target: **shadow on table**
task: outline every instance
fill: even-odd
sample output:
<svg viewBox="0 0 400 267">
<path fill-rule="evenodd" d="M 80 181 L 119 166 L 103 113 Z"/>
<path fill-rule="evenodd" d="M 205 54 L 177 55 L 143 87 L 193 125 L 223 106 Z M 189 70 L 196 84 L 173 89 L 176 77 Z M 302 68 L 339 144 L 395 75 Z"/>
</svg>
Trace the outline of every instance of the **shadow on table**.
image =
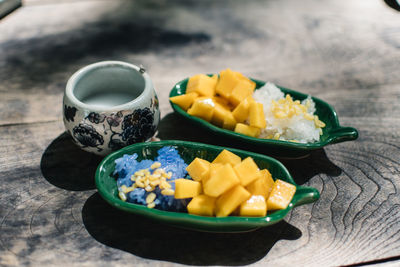
<svg viewBox="0 0 400 267">
<path fill-rule="evenodd" d="M 70 136 L 65 132 L 54 140 L 46 149 L 41 158 L 41 170 L 44 177 L 47 181 L 56 186 L 63 189 L 74 191 L 90 190 L 95 188 L 94 179 L 94 175 L 97 167 L 103 158 L 84 151 L 74 144 Z M 211 137 L 209 132 L 186 121 L 172 112 L 163 118 L 160 123 L 158 137 L 164 140 L 170 139 L 192 141 L 237 148 L 253 151 L 250 148 L 231 143 L 223 138 L 216 136 Z M 312 177 L 321 173 L 324 173 L 330 176 L 337 176 L 341 174 L 342 170 L 330 161 L 323 148 L 312 152 L 306 157 L 299 159 L 284 159 L 278 158 L 288 169 L 298 185 L 306 183 Z"/>
<path fill-rule="evenodd" d="M 166 26 L 173 17 L 166 10 L 173 12 L 174 7 L 181 8 L 185 1 L 169 1 L 165 3 L 161 1 L 156 1 L 150 4 L 145 1 L 126 1 L 114 7 L 108 3 L 102 7 L 98 4 L 93 10 L 93 22 L 87 22 L 77 17 L 75 28 L 71 30 L 55 31 L 57 27 L 53 25 L 50 30 L 53 34 L 40 34 L 36 37 L 27 38 L 27 40 L 17 39 L 9 40 L 4 48 L 5 63 L 1 70 L 9 80 L 23 77 L 24 89 L 34 88 L 26 85 L 31 84 L 37 86 L 50 84 L 59 79 L 61 74 L 64 79 L 80 66 L 109 58 L 121 60 L 127 60 L 127 54 L 139 54 L 149 52 L 159 54 L 166 49 L 173 58 L 181 52 L 180 48 L 188 46 L 199 47 L 211 41 L 211 35 L 204 31 L 192 32 L 184 31 Z M 99 9 L 109 6 L 107 14 L 99 13 Z M 54 86 L 42 86 L 47 90 L 54 90 Z M 57 90 L 66 85 L 62 83 L 57 83 Z M 54 12 L 62 12 L 53 6 Z M 33 64 L 29 62 L 41 62 L 41 64 Z"/>
<path fill-rule="evenodd" d="M 121 211 L 112 207 L 101 198 L 99 194 L 95 193 L 85 202 L 82 212 L 83 223 L 90 235 L 98 241 L 108 246 L 115 248 L 149 259 L 169 261 L 183 264 L 198 265 L 244 265 L 256 262 L 265 256 L 278 240 L 282 239 L 293 240 L 300 238 L 301 234 L 300 230 L 283 221 L 274 225 L 256 230 L 251 232 L 231 234 L 199 232 L 177 228 L 155 222 L 140 216 Z"/>
<path fill-rule="evenodd" d="M 79 191 L 95 189 L 94 176 L 96 169 L 102 158 L 93 154 L 84 151 L 74 144 L 71 137 L 65 132 L 57 137 L 46 149 L 41 158 L 41 171 L 45 179 L 50 183 L 60 188 L 73 191 Z"/>
<path fill-rule="evenodd" d="M 280 160 L 290 172 L 293 178 L 297 184 L 301 185 L 307 182 L 308 180 L 316 175 L 323 173 L 329 176 L 334 177 L 338 176 L 342 173 L 342 169 L 330 161 L 326 154 L 324 149 L 318 149 L 309 154 L 309 156 L 301 159 L 296 159 L 292 160 L 288 159 L 280 159 Z"/>
<path fill-rule="evenodd" d="M 247 144 L 241 144 L 238 142 L 233 142 L 225 138 L 215 135 L 204 129 L 187 121 L 174 113 L 169 113 L 160 121 L 158 132 L 159 130 L 158 137 L 162 140 L 181 140 L 198 142 L 227 147 L 231 147 L 251 151 L 268 155 L 276 158 L 284 164 L 292 175 L 296 183 L 300 185 L 305 183 L 312 177 L 321 173 L 324 173 L 330 176 L 338 176 L 342 173 L 341 169 L 330 161 L 326 154 L 324 149 L 319 149 L 313 151 L 305 157 L 293 159 L 283 158 L 266 153 L 262 148 L 252 147 Z"/>
</svg>

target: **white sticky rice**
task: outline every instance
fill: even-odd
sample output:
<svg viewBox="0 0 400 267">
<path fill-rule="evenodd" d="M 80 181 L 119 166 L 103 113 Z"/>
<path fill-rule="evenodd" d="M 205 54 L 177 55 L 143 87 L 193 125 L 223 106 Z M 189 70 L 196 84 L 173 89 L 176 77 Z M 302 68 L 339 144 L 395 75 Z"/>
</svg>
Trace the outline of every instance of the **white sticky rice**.
<svg viewBox="0 0 400 267">
<path fill-rule="evenodd" d="M 285 98 L 284 93 L 272 83 L 266 83 L 265 85 L 254 92 L 253 97 L 256 101 L 263 104 L 265 117 L 267 122 L 266 128 L 261 130 L 260 138 L 273 138 L 281 140 L 285 140 L 296 141 L 302 143 L 310 143 L 320 141 L 320 129 L 315 126 L 314 120 L 308 120 L 302 115 L 295 115 L 289 118 L 276 118 L 271 111 L 271 106 L 272 100 L 279 101 L 277 100 Z M 302 101 L 301 104 L 307 106 L 307 113 L 314 114 L 315 110 L 315 104 L 309 95 L 308 98 Z M 308 105 L 305 104 L 309 101 Z"/>
</svg>

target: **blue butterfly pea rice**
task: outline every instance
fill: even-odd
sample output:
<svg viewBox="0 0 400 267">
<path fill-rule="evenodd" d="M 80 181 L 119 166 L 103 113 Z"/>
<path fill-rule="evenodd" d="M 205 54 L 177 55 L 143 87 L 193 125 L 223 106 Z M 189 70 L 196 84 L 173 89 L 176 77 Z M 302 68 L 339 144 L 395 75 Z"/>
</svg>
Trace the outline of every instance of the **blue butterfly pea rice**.
<svg viewBox="0 0 400 267">
<path fill-rule="evenodd" d="M 168 174 L 171 176 L 166 180 L 170 185 L 170 190 L 175 190 L 175 185 L 174 180 L 180 178 L 187 178 L 187 174 L 186 167 L 188 166 L 180 156 L 178 152 L 174 147 L 167 146 L 158 150 L 158 155 L 154 161 L 146 159 L 139 161 L 137 160 L 138 156 L 137 154 L 129 155 L 126 154 L 115 160 L 116 165 L 115 168 L 114 175 L 118 175 L 117 184 L 119 191 L 119 195 L 122 200 L 136 204 L 147 205 L 158 209 L 170 211 L 185 211 L 186 209 L 187 200 L 175 199 L 173 195 L 166 195 L 160 187 L 162 186 L 156 186 L 150 191 L 145 190 L 145 188 L 137 185 L 140 183 L 131 177 L 137 177 L 136 174 L 142 170 L 147 170 L 151 176 L 158 176 L 157 169 L 162 169 L 164 175 Z M 154 200 L 149 204 L 149 198 Z M 162 165 L 156 169 L 157 165 Z M 155 199 L 153 194 L 155 194 Z"/>
</svg>

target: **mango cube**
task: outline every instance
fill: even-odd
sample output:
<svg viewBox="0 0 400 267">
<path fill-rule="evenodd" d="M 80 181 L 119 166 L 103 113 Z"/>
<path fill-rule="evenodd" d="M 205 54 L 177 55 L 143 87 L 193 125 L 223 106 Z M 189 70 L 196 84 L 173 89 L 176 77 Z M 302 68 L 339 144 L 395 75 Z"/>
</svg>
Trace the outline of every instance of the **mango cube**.
<svg viewBox="0 0 400 267">
<path fill-rule="evenodd" d="M 231 110 L 231 107 L 228 100 L 222 97 L 218 96 L 214 96 L 213 99 L 214 103 L 222 105 L 223 107 L 229 110 Z"/>
<path fill-rule="evenodd" d="M 186 111 L 193 103 L 198 96 L 198 93 L 194 92 L 186 94 L 185 94 L 172 97 L 169 98 L 172 103 L 176 104 L 180 107 Z"/>
<path fill-rule="evenodd" d="M 215 173 L 216 170 L 224 165 L 223 163 L 210 163 L 210 176 Z"/>
<path fill-rule="evenodd" d="M 232 112 L 221 105 L 217 103 L 215 103 L 215 106 L 211 122 L 216 125 L 220 127 L 222 127 L 223 123 L 225 117 L 229 115 L 227 114 Z"/>
<path fill-rule="evenodd" d="M 216 198 L 212 197 L 203 194 L 193 197 L 193 199 L 188 203 L 187 208 L 189 214 L 192 214 L 204 216 L 213 216 L 215 213 L 215 204 Z"/>
<path fill-rule="evenodd" d="M 274 184 L 274 181 L 270 173 L 267 169 L 262 169 L 264 170 L 260 170 L 260 172 L 261 176 L 257 179 L 251 183 L 246 186 L 246 189 L 253 195 L 260 195 L 264 197 L 267 200 L 269 196 L 271 191 Z"/>
<path fill-rule="evenodd" d="M 224 118 L 222 126 L 224 129 L 233 130 L 234 130 L 235 127 L 237 122 L 235 118 L 231 112 L 228 112 Z"/>
<path fill-rule="evenodd" d="M 204 177 L 203 176 L 202 183 L 204 188 L 205 183 L 208 181 L 212 174 L 213 175 L 214 175 L 217 169 L 223 166 L 225 164 L 219 163 L 210 163 L 210 167 L 208 176 Z"/>
<path fill-rule="evenodd" d="M 174 197 L 177 199 L 191 198 L 201 194 L 202 192 L 202 186 L 200 182 L 195 181 L 187 179 L 180 178 L 175 180 L 175 193 Z"/>
<path fill-rule="evenodd" d="M 191 76 L 188 80 L 186 88 L 186 93 L 189 93 L 190 91 L 194 91 L 195 86 L 199 83 L 198 82 L 200 79 L 204 74 L 196 74 L 198 75 Z"/>
<path fill-rule="evenodd" d="M 195 100 L 191 108 L 187 110 L 187 114 L 201 118 L 207 121 L 211 121 L 213 114 L 215 105 L 212 99 L 210 98 L 201 98 Z"/>
<path fill-rule="evenodd" d="M 234 130 L 235 132 L 243 134 L 249 136 L 253 137 L 257 137 L 259 136 L 261 131 L 260 128 L 255 127 L 251 126 L 241 123 L 237 123 Z"/>
<path fill-rule="evenodd" d="M 250 79 L 245 76 L 241 73 L 239 72 L 235 72 L 237 76 L 238 76 L 240 80 L 243 80 L 249 83 L 250 83 L 253 88 L 253 92 L 256 86 L 256 83 L 254 82 Z"/>
<path fill-rule="evenodd" d="M 209 178 L 206 182 L 203 187 L 205 194 L 213 197 L 217 197 L 227 191 L 234 186 L 240 183 L 239 179 L 235 173 L 231 165 L 227 163 L 217 169 L 211 173 Z"/>
<path fill-rule="evenodd" d="M 293 185 L 284 181 L 277 179 L 274 184 L 268 199 L 267 202 L 267 206 L 268 210 L 274 210 L 283 209 L 287 208 L 287 207 L 291 201 L 296 191 L 296 187 Z"/>
<path fill-rule="evenodd" d="M 253 217 L 261 217 L 266 216 L 267 210 L 267 205 L 264 197 L 259 195 L 252 195 L 249 199 L 241 204 L 239 210 L 239 214 L 240 216 Z"/>
<path fill-rule="evenodd" d="M 249 199 L 251 195 L 244 187 L 240 185 L 237 185 L 233 187 L 233 188 L 226 192 L 217 199 L 216 204 L 216 216 L 219 217 L 224 217 L 229 215 L 242 203 L 248 199 Z"/>
<path fill-rule="evenodd" d="M 186 168 L 186 169 L 193 180 L 198 181 L 209 178 L 208 177 L 210 172 L 210 162 L 207 161 L 203 159 L 199 158 L 196 157 Z"/>
<path fill-rule="evenodd" d="M 263 108 L 263 104 L 254 101 L 250 103 L 249 112 L 249 125 L 255 127 L 261 128 L 265 128 L 266 126 L 266 122 Z"/>
<path fill-rule="evenodd" d="M 261 174 L 257 165 L 251 157 L 248 157 L 245 159 L 240 163 L 234 166 L 234 169 L 241 183 L 241 185 L 246 186 L 257 179 L 261 177 Z"/>
<path fill-rule="evenodd" d="M 255 83 L 251 83 L 248 81 L 243 79 L 239 81 L 233 89 L 229 97 L 229 101 L 235 106 L 236 106 L 246 98 L 249 96 L 251 96 L 255 88 Z"/>
<path fill-rule="evenodd" d="M 232 165 L 230 166 L 234 166 L 240 163 L 241 162 L 241 158 L 233 153 L 225 149 L 224 150 L 220 152 L 216 158 L 211 162 L 214 163 L 220 163 L 224 164 L 228 163 Z"/>
<path fill-rule="evenodd" d="M 210 77 L 204 74 L 199 74 L 189 78 L 186 89 L 186 93 L 195 92 L 202 96 L 210 96 L 210 97 L 215 95 L 215 89 L 217 82 L 218 77 L 217 76 L 213 77 Z"/>
<path fill-rule="evenodd" d="M 250 105 L 250 103 L 254 101 L 254 99 L 250 96 L 249 96 L 241 102 L 240 103 L 232 112 L 233 115 L 238 123 L 244 122 L 248 117 L 249 113 Z"/>
<path fill-rule="evenodd" d="M 228 68 L 229 69 L 224 70 L 220 72 L 220 76 L 218 82 L 216 86 L 216 93 L 227 99 L 228 99 L 232 91 L 237 84 L 240 80 L 240 78 L 237 73 L 233 71 Z"/>
</svg>

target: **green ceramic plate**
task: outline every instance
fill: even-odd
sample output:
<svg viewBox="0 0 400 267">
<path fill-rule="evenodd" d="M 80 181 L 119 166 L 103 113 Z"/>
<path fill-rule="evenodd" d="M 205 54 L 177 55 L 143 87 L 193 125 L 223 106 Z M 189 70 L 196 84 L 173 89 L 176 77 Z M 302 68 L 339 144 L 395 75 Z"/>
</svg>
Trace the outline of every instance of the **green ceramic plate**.
<svg viewBox="0 0 400 267">
<path fill-rule="evenodd" d="M 264 139 L 251 137 L 218 127 L 202 119 L 190 115 L 177 105 L 171 102 L 170 103 L 175 112 L 186 119 L 208 130 L 213 133 L 229 139 L 233 145 L 239 144 L 243 147 L 267 154 L 285 157 L 300 157 L 310 153 L 310 151 L 321 148 L 327 145 L 357 139 L 358 133 L 356 129 L 351 127 L 342 127 L 339 123 L 337 114 L 333 107 L 318 98 L 312 97 L 316 105 L 316 115 L 327 125 L 323 129 L 323 133 L 319 142 L 311 143 L 300 143 L 268 139 Z M 170 92 L 170 97 L 185 94 L 188 78 L 177 83 Z M 290 94 L 295 100 L 304 100 L 308 95 L 292 90 L 278 86 L 285 94 Z M 252 79 L 256 84 L 256 90 L 266 83 L 262 81 Z"/>
<path fill-rule="evenodd" d="M 147 159 L 154 159 L 157 155 L 157 151 L 164 146 L 172 146 L 176 148 L 183 159 L 189 164 L 196 156 L 211 161 L 225 148 L 205 144 L 183 141 L 159 141 L 161 142 L 140 143 L 123 148 L 107 156 L 100 164 L 97 169 L 95 179 L 96 185 L 101 196 L 111 205 L 119 209 L 148 217 L 155 220 L 179 227 L 202 231 L 221 232 L 237 232 L 253 230 L 262 227 L 268 226 L 278 222 L 283 219 L 288 212 L 293 208 L 300 205 L 316 201 L 319 197 L 319 193 L 315 188 L 296 185 L 288 171 L 280 162 L 267 156 L 240 150 L 228 148 L 227 149 L 243 158 L 251 156 L 260 168 L 267 168 L 271 173 L 274 178 L 279 178 L 290 183 L 295 184 L 297 188 L 295 195 L 287 208 L 283 210 L 268 213 L 266 217 L 232 217 L 234 216 L 220 218 L 199 216 L 176 212 L 171 212 L 154 209 L 150 209 L 145 206 L 124 202 L 119 199 L 116 179 L 112 176 L 115 166 L 115 160 L 125 154 L 138 153 L 138 160 Z"/>
</svg>

